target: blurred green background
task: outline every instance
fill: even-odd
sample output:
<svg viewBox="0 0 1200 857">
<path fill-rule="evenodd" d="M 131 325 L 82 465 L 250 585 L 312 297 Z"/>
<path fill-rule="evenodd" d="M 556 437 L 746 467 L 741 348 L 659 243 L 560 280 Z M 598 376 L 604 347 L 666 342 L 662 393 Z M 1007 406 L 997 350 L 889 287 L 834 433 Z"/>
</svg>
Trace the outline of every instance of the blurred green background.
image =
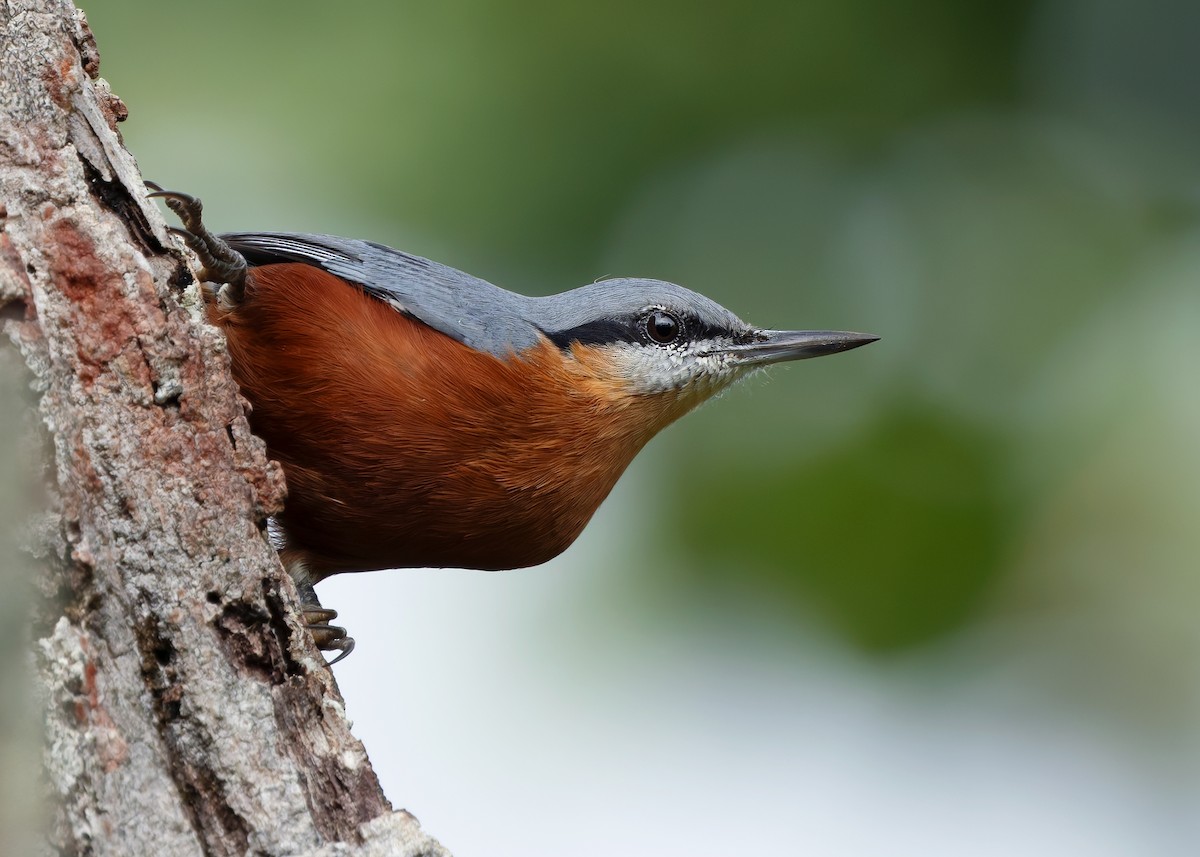
<svg viewBox="0 0 1200 857">
<path fill-rule="evenodd" d="M 1082 758 L 1126 758 L 1151 784 L 1121 805 L 1146 803 L 1145 827 L 1166 837 L 1148 853 L 1195 853 L 1200 775 L 1200 218 L 1200 5 L 1166 0 L 1024 0 L 983 4 L 943 0 L 812 0 L 752 3 L 326 2 L 181 4 L 104 0 L 84 5 L 100 43 L 103 74 L 131 109 L 123 134 L 149 179 L 202 195 L 215 228 L 329 231 L 401 246 L 523 292 L 550 293 L 616 274 L 666 278 L 706 293 L 761 326 L 859 329 L 883 336 L 868 349 L 775 371 L 769 385 L 758 377 L 675 426 L 647 449 L 615 496 L 550 585 L 567 587 L 529 621 L 559 648 L 565 671 L 581 682 L 616 627 L 642 641 L 676 640 L 682 669 L 705 669 L 684 640 L 727 640 L 745 663 L 773 662 L 783 675 L 846 669 L 858 686 L 942 706 L 950 695 L 994 681 L 997 698 L 1027 700 L 1029 723 L 1045 710 L 1098 736 Z M 392 792 L 453 846 L 473 834 L 419 808 L 429 785 L 406 781 Z M 496 593 L 547 579 L 534 572 L 442 579 Z M 420 593 L 402 591 L 399 626 L 420 627 Z M 1111 852 L 1033 836 L 1054 854 Z M 368 649 L 347 662 L 344 687 L 373 656 Z M 354 580 L 359 594 L 415 584 Z M 1105 813 L 1081 798 L 1080 815 Z M 451 600 L 446 617 L 467 615 Z"/>
</svg>

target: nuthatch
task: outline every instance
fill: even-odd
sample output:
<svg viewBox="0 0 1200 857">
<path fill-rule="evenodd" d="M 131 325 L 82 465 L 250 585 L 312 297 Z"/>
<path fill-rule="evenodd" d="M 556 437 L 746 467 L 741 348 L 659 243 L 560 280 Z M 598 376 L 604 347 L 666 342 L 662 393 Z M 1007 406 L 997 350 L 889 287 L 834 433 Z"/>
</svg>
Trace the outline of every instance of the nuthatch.
<svg viewBox="0 0 1200 857">
<path fill-rule="evenodd" d="M 608 279 L 545 298 L 520 295 L 434 262 L 370 242 L 313 234 L 263 233 L 212 234 L 202 225 L 200 200 L 150 185 L 185 224 L 180 234 L 203 262 L 205 279 L 225 285 L 207 298 L 207 317 L 226 334 L 234 376 L 251 405 L 250 424 L 283 467 L 288 491 L 284 509 L 273 521 L 279 554 L 301 593 L 306 619 L 319 647 L 348 653 L 353 643 L 316 599 L 313 584 L 334 573 L 403 567 L 455 567 L 496 570 L 538 565 L 558 555 L 574 541 L 632 459 L 657 432 L 705 400 L 761 366 L 845 351 L 875 341 L 876 336 L 853 332 L 763 330 L 747 324 L 714 301 L 675 284 L 646 279 Z"/>
</svg>

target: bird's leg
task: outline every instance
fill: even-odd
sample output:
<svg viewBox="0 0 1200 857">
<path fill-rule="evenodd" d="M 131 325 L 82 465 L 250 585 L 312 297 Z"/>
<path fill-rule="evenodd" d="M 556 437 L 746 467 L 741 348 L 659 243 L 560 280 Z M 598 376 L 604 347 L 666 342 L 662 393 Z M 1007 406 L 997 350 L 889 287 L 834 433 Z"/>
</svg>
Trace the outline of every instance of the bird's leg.
<svg viewBox="0 0 1200 857">
<path fill-rule="evenodd" d="M 350 654 L 355 644 L 354 639 L 348 636 L 345 628 L 328 624 L 338 616 L 337 611 L 322 607 L 311 583 L 297 581 L 296 585 L 306 626 L 320 651 L 341 651 L 329 664 L 336 663 Z"/>
<path fill-rule="evenodd" d="M 202 222 L 202 202 L 189 194 L 165 190 L 155 183 L 147 181 L 146 186 L 153 189 L 148 198 L 163 198 L 166 204 L 182 221 L 184 228 L 168 227 L 171 232 L 180 236 L 197 255 L 203 266 L 202 277 L 208 281 L 225 284 L 226 288 L 222 289 L 222 297 L 235 305 L 243 300 L 248 263 L 245 258 L 222 239 L 212 233 Z"/>
</svg>

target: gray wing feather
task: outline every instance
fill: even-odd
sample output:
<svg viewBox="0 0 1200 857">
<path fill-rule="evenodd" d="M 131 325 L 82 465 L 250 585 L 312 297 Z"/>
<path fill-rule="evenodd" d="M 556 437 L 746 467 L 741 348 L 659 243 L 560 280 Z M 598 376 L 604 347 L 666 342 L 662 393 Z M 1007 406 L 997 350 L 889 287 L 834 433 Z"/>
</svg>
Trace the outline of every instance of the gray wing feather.
<svg viewBox="0 0 1200 857">
<path fill-rule="evenodd" d="M 528 320 L 533 300 L 439 263 L 371 242 L 318 234 L 294 233 L 228 233 L 221 236 L 253 266 L 295 261 L 315 266 L 341 278 L 360 285 L 367 293 L 470 347 L 502 356 L 536 345 L 539 329 Z"/>
</svg>

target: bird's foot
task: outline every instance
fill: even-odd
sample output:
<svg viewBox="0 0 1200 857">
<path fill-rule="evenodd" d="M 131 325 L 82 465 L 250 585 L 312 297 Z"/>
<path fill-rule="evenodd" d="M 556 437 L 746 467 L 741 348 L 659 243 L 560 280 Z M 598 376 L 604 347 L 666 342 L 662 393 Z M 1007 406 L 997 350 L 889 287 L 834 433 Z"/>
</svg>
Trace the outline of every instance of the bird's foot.
<svg viewBox="0 0 1200 857">
<path fill-rule="evenodd" d="M 351 654 L 355 644 L 354 638 L 349 637 L 345 628 L 329 624 L 338 614 L 335 610 L 318 607 L 312 608 L 305 607 L 303 613 L 307 628 L 312 635 L 317 647 L 322 651 L 339 651 L 340 653 L 329 664 L 334 664 Z"/>
<path fill-rule="evenodd" d="M 146 181 L 146 186 L 153 189 L 148 198 L 161 198 L 183 223 L 184 228 L 168 227 L 171 232 L 180 236 L 197 255 L 203 267 L 202 277 L 211 282 L 227 284 L 228 298 L 235 303 L 240 303 L 243 297 L 248 264 L 244 256 L 209 230 L 202 221 L 202 202 L 197 198 L 185 193 L 165 190 L 154 182 Z"/>
<path fill-rule="evenodd" d="M 319 650 L 340 652 L 329 664 L 334 664 L 346 657 L 354 650 L 355 642 L 353 638 L 349 637 L 345 628 L 329 623 L 338 616 L 337 611 L 322 607 L 311 584 L 297 583 L 305 624 Z"/>
</svg>

